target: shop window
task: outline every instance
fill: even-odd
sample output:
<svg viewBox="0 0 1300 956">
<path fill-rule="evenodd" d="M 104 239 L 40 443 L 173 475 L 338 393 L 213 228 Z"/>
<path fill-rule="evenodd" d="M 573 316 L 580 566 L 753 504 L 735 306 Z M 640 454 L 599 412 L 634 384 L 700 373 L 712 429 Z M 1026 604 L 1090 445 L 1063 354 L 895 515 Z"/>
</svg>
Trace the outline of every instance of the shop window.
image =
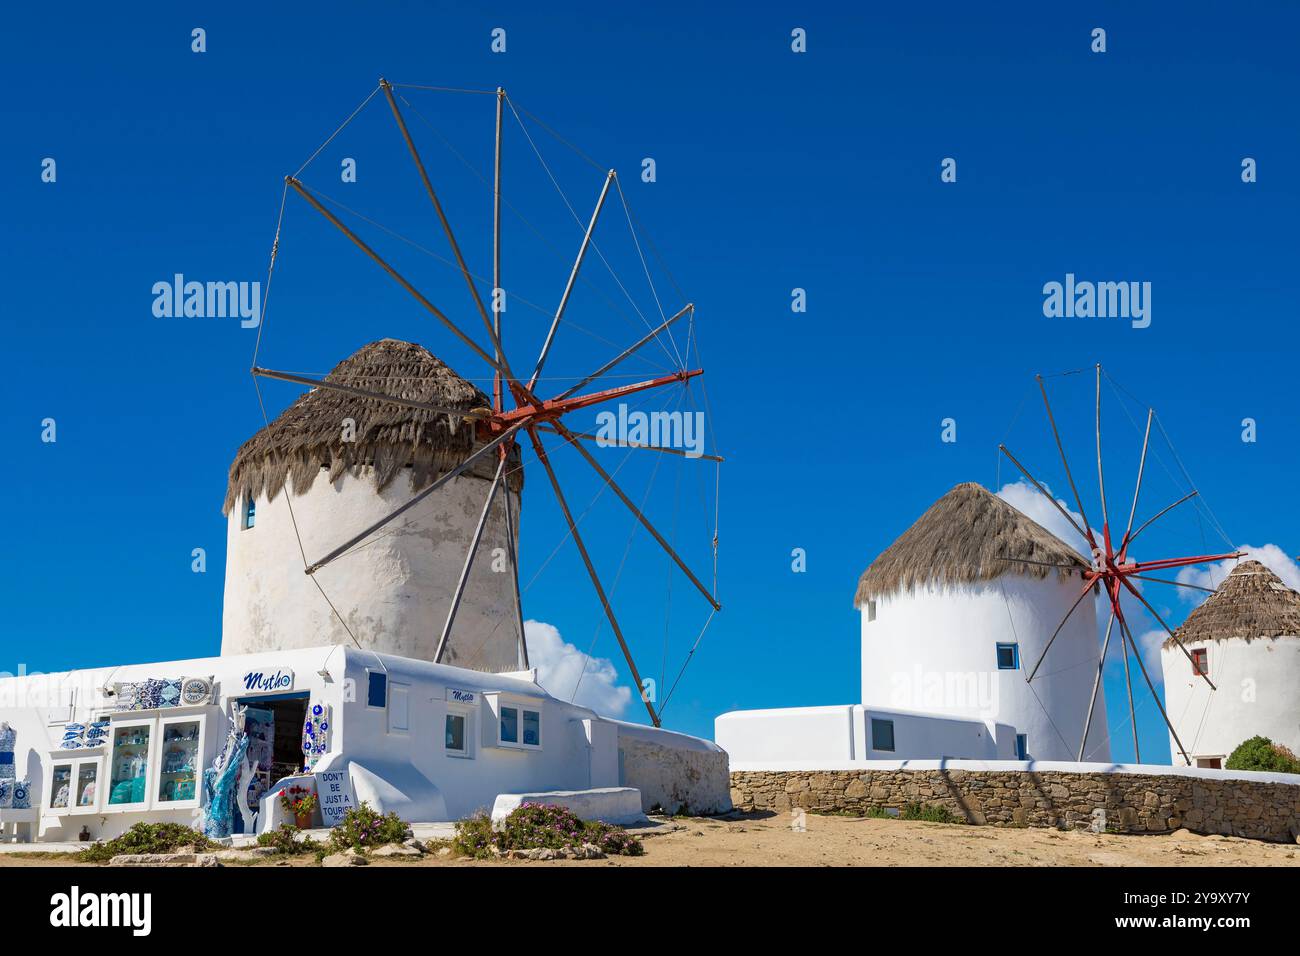
<svg viewBox="0 0 1300 956">
<path fill-rule="evenodd" d="M 1001 670 L 1014 670 L 1019 669 L 1018 643 L 997 643 L 996 648 L 997 667 Z"/>
<path fill-rule="evenodd" d="M 448 713 L 445 718 L 445 750 L 450 754 L 464 756 L 468 756 L 467 739 L 467 718 L 465 714 Z"/>
<path fill-rule="evenodd" d="M 526 709 L 522 711 L 523 737 L 523 744 L 530 746 L 540 746 L 540 712 Z"/>
<path fill-rule="evenodd" d="M 893 752 L 895 748 L 894 721 L 890 720 L 871 718 L 871 729 L 872 749 L 880 751 Z"/>
<path fill-rule="evenodd" d="M 256 518 L 256 508 L 254 496 L 249 495 L 245 500 L 242 525 L 243 529 L 250 529 L 254 527 Z"/>
<path fill-rule="evenodd" d="M 387 675 L 382 672 L 368 672 L 367 703 L 368 707 L 382 708 L 387 706 Z"/>
<path fill-rule="evenodd" d="M 499 738 L 500 744 L 532 748 L 541 748 L 541 730 L 540 709 L 528 709 L 513 705 L 503 704 L 500 709 Z"/>
<path fill-rule="evenodd" d="M 502 743 L 518 743 L 518 709 L 514 707 L 502 706 L 500 713 L 500 739 Z"/>
<path fill-rule="evenodd" d="M 1028 760 L 1027 738 L 1027 734 L 1017 734 L 1015 738 L 1015 753 L 1016 759 L 1021 761 Z"/>
<path fill-rule="evenodd" d="M 1191 649 L 1192 667 L 1193 675 L 1205 676 L 1209 676 L 1208 663 L 1208 650 L 1204 648 Z"/>
</svg>

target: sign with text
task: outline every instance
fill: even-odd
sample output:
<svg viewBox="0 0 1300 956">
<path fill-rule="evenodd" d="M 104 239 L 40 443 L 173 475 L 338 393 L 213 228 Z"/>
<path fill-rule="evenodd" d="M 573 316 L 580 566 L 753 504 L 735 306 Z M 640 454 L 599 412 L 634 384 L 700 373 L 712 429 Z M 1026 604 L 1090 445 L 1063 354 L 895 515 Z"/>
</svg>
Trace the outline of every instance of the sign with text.
<svg viewBox="0 0 1300 956">
<path fill-rule="evenodd" d="M 477 696 L 475 692 L 467 690 L 454 688 L 446 688 L 446 700 L 449 702 L 468 705 L 475 703 Z"/>
<path fill-rule="evenodd" d="M 245 694 L 264 694 L 285 693 L 293 690 L 294 684 L 294 673 L 290 668 L 270 670 L 250 670 L 243 675 L 241 682 Z"/>
<path fill-rule="evenodd" d="M 337 771 L 324 771 L 313 774 L 316 780 L 320 811 L 325 826 L 332 827 L 343 822 L 345 812 L 354 806 L 353 796 L 349 773 L 346 769 Z"/>
</svg>

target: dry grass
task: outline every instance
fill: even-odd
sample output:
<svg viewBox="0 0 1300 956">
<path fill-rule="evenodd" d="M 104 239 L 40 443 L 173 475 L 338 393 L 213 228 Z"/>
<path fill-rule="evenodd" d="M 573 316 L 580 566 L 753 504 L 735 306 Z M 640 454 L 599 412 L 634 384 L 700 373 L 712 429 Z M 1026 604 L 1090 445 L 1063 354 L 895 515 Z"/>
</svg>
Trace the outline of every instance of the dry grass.
<svg viewBox="0 0 1300 956">
<path fill-rule="evenodd" d="M 1213 640 L 1238 639 L 1251 640 L 1262 637 L 1300 636 L 1300 595 L 1285 586 L 1275 573 L 1258 561 L 1248 560 L 1240 563 L 1212 595 L 1175 630 L 1175 635 L 1183 644 Z M 1167 647 L 1173 642 L 1171 637 L 1164 642 Z"/>
<path fill-rule="evenodd" d="M 959 584 L 990 580 L 1009 572 L 1041 578 L 1053 573 L 1063 576 L 1084 572 L 1089 567 L 1079 554 L 1043 527 L 977 483 L 963 483 L 945 494 L 867 568 L 858 584 L 854 605 L 859 608 L 870 598 L 913 588 L 926 583 Z M 1006 559 L 1016 558 L 1039 563 L 1020 563 Z M 1066 565 L 1077 571 L 1048 565 Z"/>
<path fill-rule="evenodd" d="M 227 513 L 246 496 L 275 498 L 287 483 L 296 495 L 305 492 L 325 469 L 331 482 L 346 473 L 370 476 L 381 491 L 409 467 L 414 492 L 462 461 L 477 447 L 473 422 L 318 387 L 303 394 L 280 415 L 241 446 L 231 466 L 223 512 Z M 390 338 L 370 343 L 335 367 L 325 379 L 384 394 L 467 411 L 491 406 L 489 397 L 419 345 Z M 497 461 L 491 454 L 473 466 L 469 472 L 490 478 Z M 518 492 L 523 482 L 517 459 L 511 463 L 510 487 Z M 355 441 L 343 442 L 344 419 L 355 421 Z"/>
</svg>

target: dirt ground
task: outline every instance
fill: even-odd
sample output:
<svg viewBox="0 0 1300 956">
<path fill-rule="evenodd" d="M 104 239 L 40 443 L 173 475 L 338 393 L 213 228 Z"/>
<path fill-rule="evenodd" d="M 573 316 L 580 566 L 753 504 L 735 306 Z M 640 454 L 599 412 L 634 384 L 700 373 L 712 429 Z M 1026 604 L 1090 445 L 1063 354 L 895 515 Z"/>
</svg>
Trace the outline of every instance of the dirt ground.
<svg viewBox="0 0 1300 956">
<path fill-rule="evenodd" d="M 430 855 L 417 860 L 372 859 L 373 866 L 504 866 L 521 867 L 588 866 L 1126 866 L 1300 866 L 1300 846 L 1181 832 L 1163 836 L 1131 836 L 944 824 L 808 814 L 805 831 L 792 830 L 788 816 L 735 816 L 728 819 L 676 818 L 644 837 L 645 855 L 592 861 L 473 861 Z M 1 854 L 0 866 L 77 866 L 73 858 L 44 854 Z M 310 854 L 289 858 L 250 858 L 235 865 L 308 866 L 316 863 Z"/>
</svg>

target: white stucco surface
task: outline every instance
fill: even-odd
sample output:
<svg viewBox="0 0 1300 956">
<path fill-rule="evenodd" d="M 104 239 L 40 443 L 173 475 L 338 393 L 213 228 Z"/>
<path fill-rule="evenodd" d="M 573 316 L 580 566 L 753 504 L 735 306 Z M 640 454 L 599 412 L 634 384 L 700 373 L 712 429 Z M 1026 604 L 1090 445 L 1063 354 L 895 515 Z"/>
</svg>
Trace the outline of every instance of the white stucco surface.
<svg viewBox="0 0 1300 956">
<path fill-rule="evenodd" d="M 1027 735 L 1027 752 L 1033 759 L 1076 760 L 1100 651 L 1094 598 L 1085 598 L 1060 633 L 1031 685 L 1025 678 L 1078 595 L 1083 583 L 1076 574 L 1063 580 L 1053 574 L 1041 579 L 1010 573 L 992 581 L 959 586 L 926 585 L 875 599 L 874 621 L 865 605 L 861 617 L 861 664 L 862 704 L 869 709 L 899 710 L 1004 723 Z M 1110 758 L 1104 689 L 1099 693 L 1085 754 L 1090 760 Z M 1019 668 L 1001 671 L 997 665 L 997 643 L 1019 644 Z"/>
<path fill-rule="evenodd" d="M 354 642 L 349 629 L 362 646 L 402 656 L 432 660 L 490 482 L 474 476 L 457 478 L 314 575 L 348 626 L 337 619 L 304 569 L 303 551 L 311 564 L 412 498 L 409 476 L 400 475 L 378 493 L 368 471 L 356 477 L 347 474 L 330 483 L 323 471 L 305 494 L 295 495 L 286 488 L 272 501 L 257 499 L 255 526 L 245 529 L 242 500 L 230 512 L 222 630 L 222 654 L 236 654 Z M 498 494 L 442 662 L 491 672 L 515 670 L 520 664 L 512 585 L 505 560 L 504 495 Z M 512 495 L 517 519 L 520 501 Z"/>
<path fill-rule="evenodd" d="M 1191 661 L 1176 646 L 1161 649 L 1166 709 L 1180 739 L 1193 759 L 1217 758 L 1226 759 L 1239 744 L 1254 736 L 1264 736 L 1300 754 L 1300 637 L 1285 636 L 1276 638 L 1236 639 L 1184 643 L 1188 650 L 1204 648 L 1208 656 L 1208 675 L 1218 689 L 1212 691 L 1202 678 L 1193 673 Z M 1182 761 L 1178 746 L 1171 734 L 1170 749 L 1175 761 Z"/>
<path fill-rule="evenodd" d="M 737 711 L 720 715 L 715 721 L 715 740 L 730 756 L 731 769 L 756 761 L 796 760 L 831 763 L 848 760 L 890 759 L 897 755 L 922 759 L 946 757 L 986 758 L 1015 757 L 1015 728 L 989 720 L 938 716 L 931 714 L 870 708 L 859 705 Z M 873 746 L 872 719 L 889 721 L 892 726 L 894 749 L 890 752 Z"/>
<path fill-rule="evenodd" d="M 509 814 L 525 803 L 565 807 L 582 820 L 603 822 L 623 826 L 643 825 L 649 822 L 642 810 L 642 796 L 636 788 L 613 787 L 574 791 L 556 791 L 498 795 L 490 812 L 493 824 L 501 824 Z"/>
</svg>

